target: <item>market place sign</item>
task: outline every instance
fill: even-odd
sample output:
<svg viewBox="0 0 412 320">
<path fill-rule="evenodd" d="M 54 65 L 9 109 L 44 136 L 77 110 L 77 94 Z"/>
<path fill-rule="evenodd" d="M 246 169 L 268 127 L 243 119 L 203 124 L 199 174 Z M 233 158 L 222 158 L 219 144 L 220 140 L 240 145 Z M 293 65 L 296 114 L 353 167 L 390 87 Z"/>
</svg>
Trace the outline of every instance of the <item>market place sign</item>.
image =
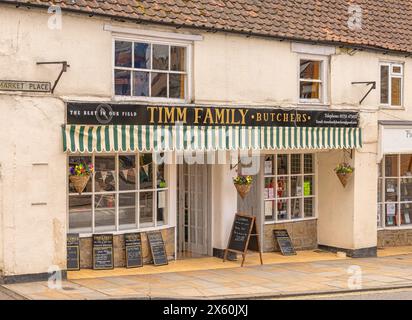
<svg viewBox="0 0 412 320">
<path fill-rule="evenodd" d="M 172 125 L 179 124 L 195 126 L 255 126 L 320 127 L 358 127 L 358 112 L 323 111 L 307 110 L 288 110 L 276 108 L 257 108 L 202 106 L 161 106 L 134 104 L 96 103 L 88 103 L 68 102 L 67 107 L 67 124 L 102 125 Z"/>
<path fill-rule="evenodd" d="M 13 91 L 34 92 L 50 92 L 51 90 L 51 83 L 49 82 L 31 81 L 26 81 L 6 80 L 0 80 L 0 91 Z"/>
</svg>

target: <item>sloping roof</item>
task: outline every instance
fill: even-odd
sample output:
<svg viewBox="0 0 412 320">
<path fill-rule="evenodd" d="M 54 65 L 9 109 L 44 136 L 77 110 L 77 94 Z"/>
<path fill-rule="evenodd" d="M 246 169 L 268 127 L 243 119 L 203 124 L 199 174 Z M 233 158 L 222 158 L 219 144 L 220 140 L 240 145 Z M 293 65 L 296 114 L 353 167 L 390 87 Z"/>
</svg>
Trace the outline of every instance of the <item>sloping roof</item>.
<svg viewBox="0 0 412 320">
<path fill-rule="evenodd" d="M 336 43 L 375 49 L 412 53 L 412 1 L 405 0 L 228 0 L 73 0 L 47 1 L 43 0 L 0 0 L 1 3 L 28 4 L 39 6 L 60 5 L 64 9 L 91 14 L 108 16 L 157 23 L 250 34 L 271 37 L 328 43 Z M 351 5 L 358 5 L 362 12 L 361 28 L 354 30 L 348 26 L 348 19 L 352 13 L 349 9 Z"/>
</svg>

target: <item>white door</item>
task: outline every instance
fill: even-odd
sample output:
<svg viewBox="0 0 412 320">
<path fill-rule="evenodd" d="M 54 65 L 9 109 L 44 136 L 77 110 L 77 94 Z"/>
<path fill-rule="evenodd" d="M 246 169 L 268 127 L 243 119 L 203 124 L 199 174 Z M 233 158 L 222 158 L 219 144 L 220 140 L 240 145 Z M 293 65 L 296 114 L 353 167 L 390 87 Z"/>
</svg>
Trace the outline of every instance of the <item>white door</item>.
<svg viewBox="0 0 412 320">
<path fill-rule="evenodd" d="M 179 166 L 178 193 L 179 204 L 178 217 L 178 252 L 180 257 L 194 257 L 208 254 L 208 210 L 207 206 L 208 174 L 207 165 L 202 165 L 196 164 L 190 165 L 184 164 Z"/>
</svg>

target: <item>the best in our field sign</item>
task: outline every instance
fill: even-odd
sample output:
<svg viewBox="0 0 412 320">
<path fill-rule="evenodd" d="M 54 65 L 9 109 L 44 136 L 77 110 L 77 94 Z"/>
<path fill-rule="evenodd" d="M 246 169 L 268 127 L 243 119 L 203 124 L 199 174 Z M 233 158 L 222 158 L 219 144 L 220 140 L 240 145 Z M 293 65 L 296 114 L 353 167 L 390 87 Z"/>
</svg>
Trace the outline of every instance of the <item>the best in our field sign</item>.
<svg viewBox="0 0 412 320">
<path fill-rule="evenodd" d="M 51 83 L 49 82 L 31 81 L 26 81 L 6 80 L 0 80 L 0 91 L 13 91 L 34 92 L 50 92 L 51 90 Z"/>
</svg>

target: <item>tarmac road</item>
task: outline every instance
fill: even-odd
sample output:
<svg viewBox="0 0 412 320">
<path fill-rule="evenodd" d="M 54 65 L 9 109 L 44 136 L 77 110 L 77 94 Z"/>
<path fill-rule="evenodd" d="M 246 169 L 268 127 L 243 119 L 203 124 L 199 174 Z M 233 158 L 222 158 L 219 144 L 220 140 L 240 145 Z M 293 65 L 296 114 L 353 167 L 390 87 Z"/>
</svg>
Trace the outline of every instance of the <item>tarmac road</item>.
<svg viewBox="0 0 412 320">
<path fill-rule="evenodd" d="M 396 289 L 390 290 L 368 291 L 356 293 L 337 294 L 323 295 L 319 295 L 299 297 L 292 297 L 287 300 L 412 300 L 412 288 L 408 289 Z"/>
</svg>

